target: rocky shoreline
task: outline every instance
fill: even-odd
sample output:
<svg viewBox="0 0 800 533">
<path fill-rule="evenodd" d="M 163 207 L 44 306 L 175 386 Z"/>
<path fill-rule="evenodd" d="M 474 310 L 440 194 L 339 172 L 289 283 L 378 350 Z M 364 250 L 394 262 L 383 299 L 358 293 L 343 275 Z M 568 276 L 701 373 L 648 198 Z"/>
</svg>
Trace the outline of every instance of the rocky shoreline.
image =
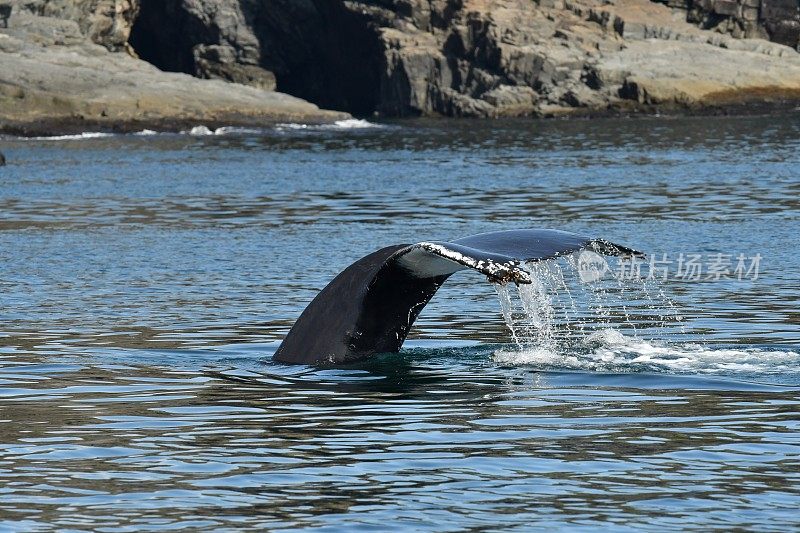
<svg viewBox="0 0 800 533">
<path fill-rule="evenodd" d="M 235 126 L 261 125 L 279 122 L 330 122 L 349 117 L 347 113 L 323 110 L 313 104 L 286 94 L 219 80 L 203 80 L 183 73 L 163 72 L 154 66 L 133 56 L 124 49 L 114 52 L 90 39 L 76 21 L 39 15 L 25 10 L 15 10 L 7 21 L 8 28 L 0 29 L 0 131 L 18 135 L 48 135 L 86 131 L 111 131 L 126 132 L 148 129 L 175 131 L 201 124 Z"/>
<path fill-rule="evenodd" d="M 211 126 L 262 126 L 280 122 L 327 123 L 351 116 L 550 117 L 661 113 L 717 113 L 794 108 L 800 100 L 800 0 L 791 0 L 495 0 L 305 0 L 263 0 L 0 0 L 0 131 L 26 136 L 85 131 L 181 130 L 200 124 Z"/>
</svg>

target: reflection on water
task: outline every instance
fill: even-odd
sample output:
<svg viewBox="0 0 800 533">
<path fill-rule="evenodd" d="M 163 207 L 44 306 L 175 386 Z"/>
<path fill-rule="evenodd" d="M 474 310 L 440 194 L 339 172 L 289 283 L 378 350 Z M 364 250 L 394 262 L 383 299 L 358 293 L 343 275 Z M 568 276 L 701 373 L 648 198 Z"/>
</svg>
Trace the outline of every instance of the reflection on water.
<svg viewBox="0 0 800 533">
<path fill-rule="evenodd" d="M 800 478 L 797 393 L 787 389 L 690 378 L 542 373 L 529 368 L 494 366 L 486 349 L 430 350 L 384 359 L 359 369 L 318 371 L 257 364 L 259 351 L 243 346 L 229 349 L 253 360 L 192 366 L 36 362 L 24 357 L 2 370 L 6 380 L 1 393 L 4 423 L 0 468 L 4 494 L 0 508 L 7 519 L 74 528 L 247 527 L 385 527 L 386 523 L 441 530 L 504 525 L 524 528 L 532 523 L 615 524 L 656 529 L 679 525 L 756 528 L 795 523 Z"/>
<path fill-rule="evenodd" d="M 0 140 L 11 165 L 0 170 L 0 530 L 188 530 L 388 527 L 445 530 L 571 526 L 662 530 L 666 527 L 784 529 L 800 526 L 796 511 L 800 503 L 800 316 L 797 266 L 800 121 L 795 117 L 641 120 L 466 122 L 410 122 L 342 131 L 293 128 L 203 136 L 116 136 L 78 140 Z M 269 357 L 314 292 L 353 260 L 385 244 L 451 238 L 509 227 L 551 227 L 602 236 L 651 253 L 759 253 L 763 258 L 758 281 L 668 280 L 659 286 L 680 311 L 680 327 L 642 327 L 653 318 L 653 293 L 625 292 L 625 314 L 612 305 L 604 327 L 552 352 L 514 349 L 493 288 L 472 272 L 455 275 L 423 312 L 404 352 L 340 370 L 274 365 Z"/>
</svg>

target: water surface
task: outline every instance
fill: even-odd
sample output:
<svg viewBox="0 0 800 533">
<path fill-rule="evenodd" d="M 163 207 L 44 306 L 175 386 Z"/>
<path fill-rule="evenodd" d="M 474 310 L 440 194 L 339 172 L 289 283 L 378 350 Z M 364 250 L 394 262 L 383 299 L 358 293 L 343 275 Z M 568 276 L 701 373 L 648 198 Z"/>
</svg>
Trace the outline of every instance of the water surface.
<svg viewBox="0 0 800 533">
<path fill-rule="evenodd" d="M 0 170 L 0 531 L 276 530 L 303 527 L 322 530 L 407 528 L 437 530 L 613 527 L 617 530 L 718 527 L 784 530 L 800 526 L 800 413 L 800 276 L 796 251 L 800 246 L 800 114 L 778 117 L 482 122 L 476 121 L 404 122 L 372 127 L 306 128 L 287 126 L 256 131 L 223 131 L 218 135 L 140 135 L 74 139 L 0 140 L 10 165 Z M 386 244 L 446 239 L 487 231 L 523 227 L 549 227 L 601 236 L 676 262 L 680 254 L 761 256 L 758 277 L 609 283 L 601 296 L 572 279 L 573 309 L 562 292 L 555 300 L 561 328 L 580 323 L 568 340 L 541 350 L 530 338 L 522 349 L 513 343 L 493 287 L 472 271 L 456 274 L 422 313 L 403 352 L 342 370 L 274 365 L 270 356 L 313 294 L 350 262 Z"/>
</svg>

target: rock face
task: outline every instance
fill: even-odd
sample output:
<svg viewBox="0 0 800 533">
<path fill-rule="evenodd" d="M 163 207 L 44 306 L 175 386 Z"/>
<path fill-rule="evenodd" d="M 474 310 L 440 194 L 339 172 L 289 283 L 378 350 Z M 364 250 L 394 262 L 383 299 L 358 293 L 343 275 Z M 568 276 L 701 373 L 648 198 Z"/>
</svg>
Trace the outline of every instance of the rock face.
<svg viewBox="0 0 800 533">
<path fill-rule="evenodd" d="M 127 130 L 147 128 L 172 129 L 200 124 L 211 126 L 264 124 L 279 121 L 324 122 L 345 118 L 347 114 L 320 110 L 317 106 L 288 95 L 218 80 L 201 80 L 185 74 L 162 72 L 152 65 L 121 52 L 111 52 L 105 47 L 90 41 L 88 36 L 114 49 L 111 37 L 115 33 L 98 30 L 109 26 L 87 22 L 86 35 L 81 29 L 81 22 L 70 17 L 58 18 L 39 15 L 46 11 L 21 9 L 16 5 L 7 20 L 8 27 L 0 29 L 0 130 L 30 134 L 84 130 L 97 128 Z"/>
<path fill-rule="evenodd" d="M 439 113 L 458 116 L 559 115 L 615 109 L 694 109 L 767 100 L 798 99 L 800 95 L 800 55 L 788 48 L 760 40 L 741 40 L 698 29 L 680 19 L 667 7 L 642 0 L 540 0 L 538 5 L 526 0 L 465 0 L 457 2 L 430 2 L 431 10 L 417 8 L 410 17 L 381 19 L 377 12 L 386 65 L 381 85 L 380 110 L 393 114 Z"/>
<path fill-rule="evenodd" d="M 663 0 L 668 6 L 686 11 L 688 21 L 699 24 L 702 28 L 711 29 L 737 37 L 758 38 L 766 38 L 778 43 L 786 45 L 796 49 L 800 48 L 800 1 L 796 0 Z"/>
<path fill-rule="evenodd" d="M 278 89 L 312 100 L 321 105 L 363 114 L 374 111 L 387 116 L 435 115 L 481 117 L 591 113 L 613 110 L 700 109 L 758 102 L 774 103 L 800 98 L 800 55 L 793 49 L 761 39 L 738 39 L 734 37 L 777 37 L 780 33 L 769 29 L 772 22 L 791 23 L 791 10 L 776 10 L 776 2 L 795 2 L 799 0 L 708 0 L 713 17 L 704 19 L 702 26 L 716 28 L 712 32 L 696 26 L 701 7 L 693 0 L 666 0 L 683 9 L 643 0 L 143 0 L 140 19 L 134 24 L 133 45 L 148 60 L 167 69 L 252 83 L 246 77 L 215 73 L 230 71 L 232 64 L 249 68 L 258 66 L 275 74 Z M 170 59 L 166 41 L 153 50 L 137 46 L 137 35 L 167 35 L 173 20 L 183 20 L 177 25 L 183 38 L 181 61 Z M 716 15 L 729 11 L 728 20 L 750 20 L 754 1 L 760 17 L 745 31 L 727 31 Z M 151 9 L 149 2 L 158 4 L 160 24 L 142 25 Z"/>
<path fill-rule="evenodd" d="M 119 50 L 125 47 L 128 40 L 133 22 L 138 14 L 138 0 L 14 0 L 1 0 L 0 5 L 5 3 L 10 14 L 12 4 L 16 4 L 19 8 L 40 16 L 69 20 L 77 22 L 82 33 L 86 35 L 94 42 L 102 45 L 111 50 Z"/>
<path fill-rule="evenodd" d="M 322 106 L 363 115 L 407 116 L 434 115 L 473 117 L 536 116 L 678 110 L 703 111 L 755 104 L 783 105 L 800 103 L 800 55 L 797 51 L 798 0 L 419 0 L 0 0 L 0 121 L 29 124 L 75 120 L 106 124 L 204 119 L 236 123 L 280 117 L 328 120 L 337 117 L 303 101 L 269 91 L 277 89 Z"/>
<path fill-rule="evenodd" d="M 142 0 L 140 15 L 133 29 L 131 44 L 140 56 L 163 70 L 182 72 L 205 78 L 218 78 L 259 86 L 274 86 L 276 77 L 278 89 L 311 100 L 320 105 L 366 114 L 375 110 L 377 94 L 374 89 L 379 80 L 381 50 L 372 19 L 360 13 L 358 6 L 339 0 Z"/>
<path fill-rule="evenodd" d="M 275 78 L 272 72 L 260 67 L 260 44 L 253 32 L 252 24 L 246 17 L 239 2 L 216 0 L 199 1 L 195 0 L 139 0 L 142 4 L 141 14 L 131 38 L 131 43 L 138 53 L 163 70 L 185 72 L 202 78 L 221 79 L 271 90 L 275 90 Z"/>
</svg>

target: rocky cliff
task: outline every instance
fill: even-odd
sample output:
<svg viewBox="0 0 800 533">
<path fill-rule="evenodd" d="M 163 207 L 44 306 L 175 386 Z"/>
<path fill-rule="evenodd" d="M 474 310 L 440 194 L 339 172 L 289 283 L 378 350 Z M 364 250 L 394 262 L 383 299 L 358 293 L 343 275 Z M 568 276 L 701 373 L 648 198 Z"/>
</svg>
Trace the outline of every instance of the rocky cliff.
<svg viewBox="0 0 800 533">
<path fill-rule="evenodd" d="M 361 13 L 360 6 L 337 0 L 141 0 L 140 16 L 133 29 L 131 43 L 139 55 L 164 70 L 179 71 L 206 78 L 220 78 L 247 84 L 248 75 L 259 80 L 258 70 L 277 79 L 279 90 L 313 101 L 321 106 L 368 114 L 376 109 L 378 96 L 375 90 L 383 67 L 381 45 L 373 18 Z M 239 69 L 247 69 L 243 76 Z"/>
<path fill-rule="evenodd" d="M 213 104 L 215 91 L 222 91 L 214 117 L 257 114 L 255 100 L 277 98 L 273 88 L 325 107 L 364 115 L 377 113 L 388 116 L 436 115 L 478 117 L 585 114 L 612 112 L 709 110 L 754 104 L 793 105 L 800 101 L 799 0 L 323 0 L 0 0 L 0 55 L 5 65 L 27 60 L 22 79 L 0 68 L 0 109 L 22 92 L 29 97 L 31 117 L 42 101 L 56 102 L 49 107 L 69 107 L 72 114 L 124 119 L 169 93 L 180 117 L 202 116 L 201 108 Z M 55 85 L 39 96 L 48 76 L 33 74 L 37 60 L 66 75 L 77 56 L 92 64 L 95 74 L 83 73 L 95 92 L 63 94 Z M 154 95 L 146 88 L 179 81 L 197 88 L 197 95 L 160 89 Z M 211 79 L 193 86 L 184 75 L 159 73 L 144 61 L 164 71 Z M 124 112 L 102 102 L 113 102 L 117 93 L 127 103 Z M 315 109 L 295 107 L 295 111 L 327 116 Z M 131 83 L 113 84 L 133 72 Z"/>
<path fill-rule="evenodd" d="M 737 37 L 764 38 L 797 49 L 800 45 L 800 2 L 796 0 L 660 0 L 669 6 L 684 11 L 689 22 L 693 22 L 706 29 L 711 29 Z"/>
<path fill-rule="evenodd" d="M 76 22 L 81 32 L 95 42 L 103 45 L 112 50 L 118 50 L 124 48 L 128 40 L 131 28 L 138 14 L 138 0 L 0 0 L 0 27 L 7 26 L 12 10 L 50 18 L 67 20 Z M 6 16 L 2 15 L 5 6 Z"/>
<path fill-rule="evenodd" d="M 177 129 L 202 124 L 209 126 L 262 124 L 278 121 L 320 122 L 347 118 L 347 113 L 323 111 L 315 105 L 289 95 L 272 91 L 274 80 L 271 73 L 256 66 L 257 74 L 245 80 L 250 86 L 217 80 L 201 80 L 187 74 L 165 72 L 137 58 L 128 42 L 139 5 L 137 0 L 0 0 L 0 131 L 28 134 L 42 134 L 93 129 L 131 130 L 144 128 Z M 231 61 L 230 70 L 247 71 L 236 61 Z"/>
<path fill-rule="evenodd" d="M 543 115 L 629 110 L 704 109 L 738 104 L 793 101 L 800 97 L 800 56 L 796 51 L 797 35 L 786 29 L 796 24 L 798 0 L 667 0 L 670 5 L 643 0 L 386 0 L 359 1 L 321 0 L 142 0 L 140 21 L 133 26 L 132 43 L 144 58 L 163 68 L 208 77 L 237 78 L 223 73 L 233 65 L 259 66 L 275 74 L 277 88 L 326 106 L 362 114 L 374 111 L 391 116 L 422 115 L 472 116 Z M 166 27 L 179 19 L 180 46 L 177 51 L 167 45 L 176 40 Z"/>
</svg>

